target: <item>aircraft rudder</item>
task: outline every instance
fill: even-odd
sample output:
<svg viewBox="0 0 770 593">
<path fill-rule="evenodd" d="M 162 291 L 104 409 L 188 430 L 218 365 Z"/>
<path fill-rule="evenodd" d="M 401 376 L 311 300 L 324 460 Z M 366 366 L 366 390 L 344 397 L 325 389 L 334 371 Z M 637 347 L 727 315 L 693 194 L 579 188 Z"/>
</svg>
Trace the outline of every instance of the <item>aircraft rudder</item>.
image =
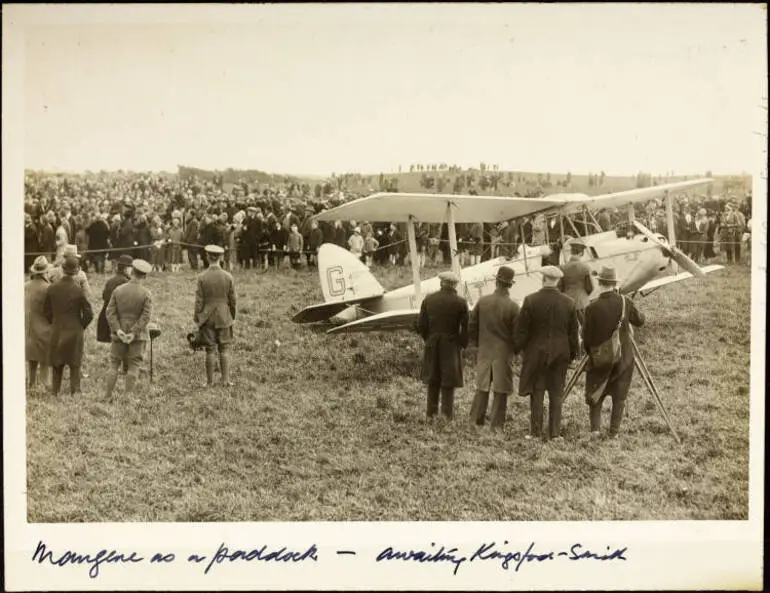
<svg viewBox="0 0 770 593">
<path fill-rule="evenodd" d="M 325 302 L 336 302 L 380 296 L 386 292 L 364 263 L 356 256 L 350 252 L 334 244 L 326 243 L 319 248 L 318 259 L 319 278 Z"/>
</svg>

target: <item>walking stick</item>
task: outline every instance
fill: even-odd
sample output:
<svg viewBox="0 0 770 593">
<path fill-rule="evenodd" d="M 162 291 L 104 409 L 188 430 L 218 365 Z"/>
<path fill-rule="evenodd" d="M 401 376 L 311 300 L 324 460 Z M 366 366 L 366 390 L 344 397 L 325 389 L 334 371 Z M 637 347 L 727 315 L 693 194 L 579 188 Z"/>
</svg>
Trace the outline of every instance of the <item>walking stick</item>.
<svg viewBox="0 0 770 593">
<path fill-rule="evenodd" d="M 155 339 L 161 335 L 161 331 L 159 327 L 155 324 L 151 324 L 148 328 L 149 329 L 150 345 L 150 383 L 154 382 L 153 381 L 153 373 L 154 369 L 153 360 L 153 343 Z"/>
<path fill-rule="evenodd" d="M 580 361 L 575 371 L 569 380 L 566 386 L 564 391 L 563 400 L 566 400 L 567 397 L 576 384 L 579 377 L 584 371 L 588 361 L 588 354 L 585 354 Z"/>
<path fill-rule="evenodd" d="M 150 340 L 150 383 L 153 383 L 153 344 L 154 340 Z"/>
<path fill-rule="evenodd" d="M 649 392 L 652 395 L 658 409 L 677 443 L 681 445 L 681 441 L 670 419 L 656 387 L 654 383 L 650 372 L 641 356 L 640 352 L 633 336 L 629 336 L 633 351 L 635 365 L 639 372 Z"/>
</svg>

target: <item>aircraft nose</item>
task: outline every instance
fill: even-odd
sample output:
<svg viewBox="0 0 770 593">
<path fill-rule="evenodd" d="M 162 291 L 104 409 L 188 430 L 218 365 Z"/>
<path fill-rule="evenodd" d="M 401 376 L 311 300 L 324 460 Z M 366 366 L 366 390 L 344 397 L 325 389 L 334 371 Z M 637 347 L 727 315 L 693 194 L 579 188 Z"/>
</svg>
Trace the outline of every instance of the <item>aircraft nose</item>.
<svg viewBox="0 0 770 593">
<path fill-rule="evenodd" d="M 620 292 L 625 293 L 634 292 L 659 275 L 659 274 L 667 265 L 667 260 L 658 249 L 642 254 L 634 267 L 629 272 L 620 285 Z"/>
</svg>

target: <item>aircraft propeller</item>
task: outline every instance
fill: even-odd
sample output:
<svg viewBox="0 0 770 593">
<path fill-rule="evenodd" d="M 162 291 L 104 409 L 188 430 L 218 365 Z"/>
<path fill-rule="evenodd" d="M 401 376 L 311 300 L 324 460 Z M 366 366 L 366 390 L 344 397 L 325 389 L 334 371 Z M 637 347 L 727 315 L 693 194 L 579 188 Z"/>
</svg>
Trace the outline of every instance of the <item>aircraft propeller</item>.
<svg viewBox="0 0 770 593">
<path fill-rule="evenodd" d="M 650 230 L 639 222 L 634 219 L 633 223 L 635 227 L 651 241 L 660 247 L 666 255 L 672 259 L 681 267 L 690 273 L 695 277 L 703 277 L 705 274 L 696 263 L 683 252 L 675 246 L 664 243 Z"/>
</svg>

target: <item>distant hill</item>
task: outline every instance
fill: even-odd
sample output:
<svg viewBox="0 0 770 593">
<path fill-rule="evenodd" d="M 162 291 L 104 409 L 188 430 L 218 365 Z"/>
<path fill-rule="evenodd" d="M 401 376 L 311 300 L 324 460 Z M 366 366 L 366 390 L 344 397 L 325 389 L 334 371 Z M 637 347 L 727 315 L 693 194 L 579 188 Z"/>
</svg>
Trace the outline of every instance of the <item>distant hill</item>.
<svg viewBox="0 0 770 593">
<path fill-rule="evenodd" d="M 512 195 L 516 193 L 525 196 L 541 192 L 547 195 L 567 192 L 594 195 L 621 191 L 708 176 L 708 172 L 701 174 L 666 176 L 656 177 L 642 173 L 632 176 L 618 176 L 599 174 L 581 174 L 517 171 L 482 171 L 478 169 L 455 170 L 415 171 L 397 173 L 355 174 L 349 173 L 324 177 L 315 175 L 275 174 L 257 170 L 241 170 L 229 169 L 218 171 L 179 166 L 179 175 L 183 178 L 194 175 L 201 179 L 212 180 L 221 174 L 224 187 L 228 189 L 234 184 L 242 182 L 253 184 L 299 183 L 314 186 L 330 180 L 332 186 L 346 191 L 360 193 L 396 188 L 402 192 L 436 192 L 453 193 L 457 177 L 465 177 L 465 183 L 458 189 L 458 193 L 466 193 L 472 188 L 482 195 Z M 751 190 L 751 175 L 740 175 L 714 176 L 715 183 L 706 193 L 745 193 Z M 498 184 L 494 188 L 494 178 Z"/>
</svg>

